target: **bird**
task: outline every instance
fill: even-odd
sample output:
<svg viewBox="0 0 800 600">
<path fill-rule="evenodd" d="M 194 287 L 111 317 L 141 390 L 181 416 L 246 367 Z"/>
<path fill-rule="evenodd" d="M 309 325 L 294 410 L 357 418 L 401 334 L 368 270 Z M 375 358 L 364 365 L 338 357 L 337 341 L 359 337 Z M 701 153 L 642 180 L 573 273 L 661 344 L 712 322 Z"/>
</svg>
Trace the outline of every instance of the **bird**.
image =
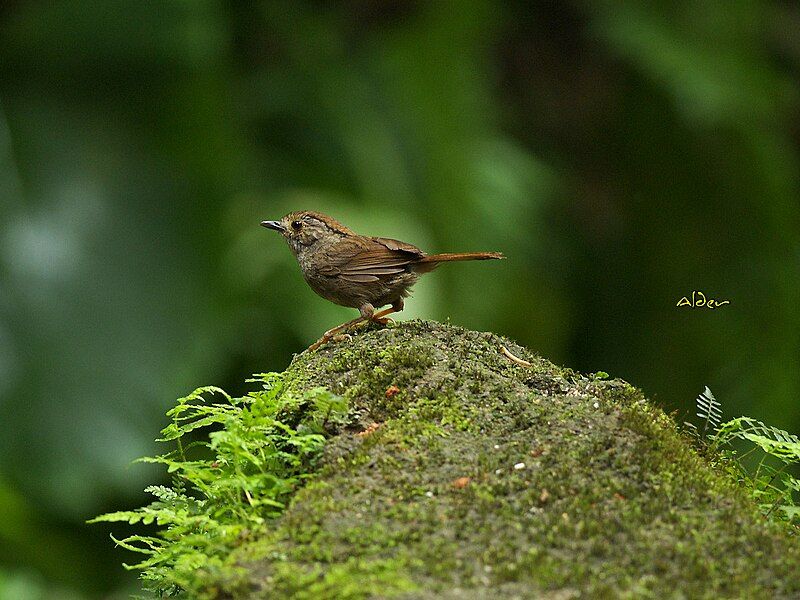
<svg viewBox="0 0 800 600">
<path fill-rule="evenodd" d="M 431 271 L 444 262 L 501 259 L 506 257 L 500 252 L 478 252 L 427 254 L 412 244 L 394 239 L 359 235 L 332 217 L 316 211 L 303 210 L 289 213 L 279 220 L 264 220 L 260 226 L 279 232 L 288 244 L 300 267 L 305 280 L 315 293 L 337 305 L 359 309 L 359 317 L 328 330 L 310 349 L 315 349 L 340 332 L 362 322 L 369 321 L 385 324 L 389 321 L 387 315 L 404 310 L 404 300 L 421 275 Z M 380 311 L 375 310 L 386 305 L 390 307 Z"/>
</svg>

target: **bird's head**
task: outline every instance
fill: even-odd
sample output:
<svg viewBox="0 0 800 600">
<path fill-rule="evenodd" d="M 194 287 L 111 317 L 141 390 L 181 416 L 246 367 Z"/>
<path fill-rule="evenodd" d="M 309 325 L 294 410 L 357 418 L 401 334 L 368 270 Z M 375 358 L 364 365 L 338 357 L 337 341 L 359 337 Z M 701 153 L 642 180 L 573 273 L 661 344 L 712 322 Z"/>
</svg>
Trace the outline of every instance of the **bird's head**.
<svg viewBox="0 0 800 600">
<path fill-rule="evenodd" d="M 321 240 L 329 239 L 333 236 L 353 235 L 353 232 L 329 216 L 313 211 L 296 211 L 288 214 L 278 221 L 262 221 L 261 225 L 267 228 L 275 230 L 283 235 L 293 252 L 297 254 L 305 249 L 311 248 Z"/>
</svg>

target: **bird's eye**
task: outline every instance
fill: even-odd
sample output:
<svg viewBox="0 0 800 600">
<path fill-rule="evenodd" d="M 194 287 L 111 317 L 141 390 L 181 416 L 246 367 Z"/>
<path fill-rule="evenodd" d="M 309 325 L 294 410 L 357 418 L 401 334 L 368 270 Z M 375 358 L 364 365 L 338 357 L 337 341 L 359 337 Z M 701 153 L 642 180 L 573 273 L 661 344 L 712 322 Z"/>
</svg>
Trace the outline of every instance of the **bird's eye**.
<svg viewBox="0 0 800 600">
<path fill-rule="evenodd" d="M 302 226 L 302 222 L 298 220 L 294 220 L 291 224 L 292 229 L 296 231 L 300 230 Z"/>
</svg>

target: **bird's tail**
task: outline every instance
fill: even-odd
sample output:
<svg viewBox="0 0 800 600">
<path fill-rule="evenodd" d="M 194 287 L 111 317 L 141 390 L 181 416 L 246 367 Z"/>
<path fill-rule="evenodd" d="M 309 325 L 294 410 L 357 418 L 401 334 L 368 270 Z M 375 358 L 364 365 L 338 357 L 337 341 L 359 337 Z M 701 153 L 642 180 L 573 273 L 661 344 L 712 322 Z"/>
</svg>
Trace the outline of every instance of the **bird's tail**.
<svg viewBox="0 0 800 600">
<path fill-rule="evenodd" d="M 442 262 L 480 260 L 503 259 L 507 258 L 501 252 L 470 252 L 466 253 L 446 253 L 430 255 L 423 258 L 416 262 L 414 266 L 417 272 L 424 273 L 434 269 Z"/>
</svg>

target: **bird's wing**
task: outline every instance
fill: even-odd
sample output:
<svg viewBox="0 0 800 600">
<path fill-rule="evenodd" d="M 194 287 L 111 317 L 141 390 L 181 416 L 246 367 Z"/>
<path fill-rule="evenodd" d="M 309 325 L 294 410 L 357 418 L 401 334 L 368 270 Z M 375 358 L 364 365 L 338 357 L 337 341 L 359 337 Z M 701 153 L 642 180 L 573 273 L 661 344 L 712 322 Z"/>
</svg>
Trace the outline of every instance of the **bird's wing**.
<svg viewBox="0 0 800 600">
<path fill-rule="evenodd" d="M 421 250 L 412 245 L 396 240 L 385 238 L 362 238 L 359 244 L 349 244 L 348 251 L 339 254 L 337 262 L 338 276 L 346 280 L 356 282 L 368 282 L 404 272 L 409 264 L 417 261 L 426 256 Z"/>
</svg>

